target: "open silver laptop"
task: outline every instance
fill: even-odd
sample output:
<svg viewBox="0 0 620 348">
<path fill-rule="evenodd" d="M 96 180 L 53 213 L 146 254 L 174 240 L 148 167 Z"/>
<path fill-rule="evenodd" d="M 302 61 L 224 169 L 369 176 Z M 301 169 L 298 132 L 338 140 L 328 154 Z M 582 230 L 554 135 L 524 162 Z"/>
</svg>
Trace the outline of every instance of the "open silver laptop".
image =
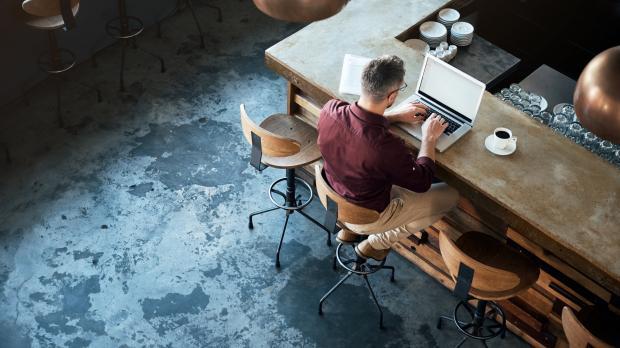
<svg viewBox="0 0 620 348">
<path fill-rule="evenodd" d="M 394 108 L 394 110 L 403 109 L 409 102 L 419 101 L 444 118 L 450 124 L 437 141 L 436 148 L 440 153 L 444 151 L 472 128 L 485 90 L 485 84 L 437 58 L 427 54 L 424 61 L 415 94 L 411 96 Z M 418 139 L 422 138 L 421 125 L 398 123 L 399 127 Z"/>
</svg>

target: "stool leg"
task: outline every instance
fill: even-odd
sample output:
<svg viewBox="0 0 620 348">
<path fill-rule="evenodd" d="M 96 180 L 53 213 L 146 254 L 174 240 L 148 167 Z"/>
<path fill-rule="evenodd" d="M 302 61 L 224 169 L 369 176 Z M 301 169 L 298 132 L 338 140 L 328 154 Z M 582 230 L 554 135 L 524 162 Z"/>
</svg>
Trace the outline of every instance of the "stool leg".
<svg viewBox="0 0 620 348">
<path fill-rule="evenodd" d="M 332 245 L 331 240 L 331 234 L 329 230 L 320 223 L 306 213 L 302 210 L 298 210 L 299 213 L 307 219 L 324 230 L 327 234 L 327 240 L 326 244 L 329 246 L 331 246 Z"/>
<path fill-rule="evenodd" d="M 383 314 L 382 310 L 374 293 L 371 286 L 366 274 L 364 274 L 363 277 L 366 283 L 370 293 L 371 294 L 375 304 L 379 311 L 380 316 L 380 320 L 379 323 L 380 329 L 384 329 L 383 322 Z"/>
<path fill-rule="evenodd" d="M 436 328 L 440 330 L 442 329 L 442 320 L 454 321 L 453 320 L 453 318 L 446 316 L 440 316 L 437 323 Z"/>
<path fill-rule="evenodd" d="M 221 22 L 220 23 L 222 22 L 223 15 L 222 17 L 222 12 L 221 8 L 218 7 L 207 3 L 203 6 L 214 9 L 217 11 L 217 22 Z"/>
<path fill-rule="evenodd" d="M 350 271 L 344 276 L 344 277 L 340 279 L 340 281 L 329 290 L 321 299 L 319 303 L 319 315 L 323 315 L 322 306 L 323 302 L 342 284 L 354 273 Z"/>
<path fill-rule="evenodd" d="M 253 229 L 253 218 L 254 216 L 269 212 L 278 209 L 278 207 L 274 207 L 274 208 L 265 209 L 260 211 L 254 212 L 250 214 L 249 215 L 249 220 L 248 227 L 249 229 Z"/>
<path fill-rule="evenodd" d="M 99 89 L 95 87 L 90 86 L 77 81 L 70 80 L 64 77 L 60 76 L 61 79 L 67 83 L 72 83 L 76 85 L 78 85 L 84 88 L 89 89 L 95 92 L 97 96 L 97 101 L 99 104 L 102 100 L 101 93 Z"/>
<path fill-rule="evenodd" d="M 11 164 L 12 160 L 11 159 L 9 148 L 7 144 L 6 143 L 2 143 L 2 147 L 4 147 L 5 156 L 5 160 L 7 164 Z"/>
<path fill-rule="evenodd" d="M 144 53 L 149 55 L 159 60 L 160 64 L 160 69 L 161 73 L 165 73 L 166 72 L 165 63 L 162 57 L 159 56 L 153 53 L 143 49 L 141 47 L 137 46 L 135 47 Z M 134 41 L 134 45 L 137 45 L 135 39 Z"/>
<path fill-rule="evenodd" d="M 126 47 L 127 43 L 126 40 L 122 39 L 121 56 L 120 78 L 120 90 L 121 92 L 125 92 L 124 81 L 124 71 L 125 63 Z"/>
<path fill-rule="evenodd" d="M 335 272 L 337 269 L 337 259 L 335 255 L 333 258 L 333 260 L 332 267 Z"/>
<path fill-rule="evenodd" d="M 57 120 L 59 127 L 63 128 L 64 127 L 64 123 L 62 118 L 61 101 L 61 80 L 58 78 L 56 78 L 56 97 L 57 105 L 56 112 Z"/>
<path fill-rule="evenodd" d="M 280 262 L 279 258 L 282 245 L 284 236 L 286 231 L 287 225 L 289 218 L 290 215 L 287 211 L 283 228 L 278 247 L 276 255 L 276 265 L 275 263 L 276 268 L 280 268 Z"/>
<path fill-rule="evenodd" d="M 200 39 L 200 47 L 204 49 L 205 47 L 205 43 L 204 36 L 203 32 L 201 28 L 197 17 L 191 0 L 185 0 L 186 3 L 189 8 L 197 28 L 199 33 Z"/>
<path fill-rule="evenodd" d="M 466 336 L 454 347 L 457 348 L 458 348 L 462 346 L 462 344 L 469 338 Z"/>
<path fill-rule="evenodd" d="M 391 270 L 391 274 L 390 281 L 393 282 L 395 281 L 395 276 L 394 278 L 395 272 L 395 268 L 392 266 L 381 266 L 381 269 L 387 269 Z"/>
</svg>

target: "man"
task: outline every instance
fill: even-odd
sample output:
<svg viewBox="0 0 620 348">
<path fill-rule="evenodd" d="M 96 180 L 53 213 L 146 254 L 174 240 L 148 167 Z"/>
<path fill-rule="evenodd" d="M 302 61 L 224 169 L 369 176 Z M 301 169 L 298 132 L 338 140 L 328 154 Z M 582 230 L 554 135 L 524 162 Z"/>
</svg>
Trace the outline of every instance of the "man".
<svg viewBox="0 0 620 348">
<path fill-rule="evenodd" d="M 362 77 L 362 93 L 358 102 L 351 104 L 338 100 L 331 100 L 322 109 L 318 125 L 318 144 L 324 160 L 324 169 L 327 181 L 336 192 L 354 204 L 380 212 L 380 217 L 376 222 L 366 225 L 346 225 L 354 233 L 369 235 L 367 239 L 358 244 L 356 251 L 359 257 L 383 260 L 394 243 L 430 225 L 455 206 L 458 199 L 458 192 L 444 183 L 432 184 L 435 171 L 435 143 L 447 126 L 446 122 L 435 113 L 427 117 L 428 108 L 420 103 L 414 103 L 398 113 L 385 114 L 385 110 L 393 104 L 403 86 L 405 72 L 403 60 L 396 56 L 383 56 L 373 60 L 365 67 Z M 417 158 L 407 148 L 403 140 L 390 132 L 389 126 L 396 122 L 422 123 L 422 142 Z M 360 237 L 341 229 L 337 238 L 342 241 L 353 241 Z"/>
</svg>

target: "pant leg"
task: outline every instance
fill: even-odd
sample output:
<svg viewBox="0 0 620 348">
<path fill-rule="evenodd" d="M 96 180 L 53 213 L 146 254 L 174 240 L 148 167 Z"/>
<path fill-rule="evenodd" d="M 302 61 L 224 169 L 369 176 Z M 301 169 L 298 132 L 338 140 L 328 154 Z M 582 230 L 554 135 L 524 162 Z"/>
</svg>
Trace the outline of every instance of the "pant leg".
<svg viewBox="0 0 620 348">
<path fill-rule="evenodd" d="M 382 213 L 378 221 L 372 224 L 364 225 L 347 225 L 352 231 L 363 234 L 369 234 L 368 241 L 374 249 L 388 249 L 396 242 L 432 224 L 456 206 L 458 199 L 458 192 L 443 182 L 432 185 L 428 192 L 422 193 L 416 193 L 397 186 L 392 187 L 392 198 L 390 204 Z"/>
</svg>

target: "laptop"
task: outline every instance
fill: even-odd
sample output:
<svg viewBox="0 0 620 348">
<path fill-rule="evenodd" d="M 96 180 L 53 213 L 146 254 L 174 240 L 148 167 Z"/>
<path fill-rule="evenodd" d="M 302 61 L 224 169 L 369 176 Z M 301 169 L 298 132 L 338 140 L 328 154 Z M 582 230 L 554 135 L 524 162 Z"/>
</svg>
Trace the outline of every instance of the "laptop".
<svg viewBox="0 0 620 348">
<path fill-rule="evenodd" d="M 394 108 L 395 111 L 403 108 L 409 103 L 418 101 L 430 108 L 431 112 L 437 113 L 449 123 L 447 128 L 437 141 L 436 148 L 439 152 L 443 152 L 471 129 L 474 124 L 485 88 L 485 84 L 435 57 L 427 54 L 425 57 L 415 94 L 411 96 Z M 398 122 L 397 126 L 420 140 L 422 139 L 421 125 L 412 125 Z"/>
</svg>

